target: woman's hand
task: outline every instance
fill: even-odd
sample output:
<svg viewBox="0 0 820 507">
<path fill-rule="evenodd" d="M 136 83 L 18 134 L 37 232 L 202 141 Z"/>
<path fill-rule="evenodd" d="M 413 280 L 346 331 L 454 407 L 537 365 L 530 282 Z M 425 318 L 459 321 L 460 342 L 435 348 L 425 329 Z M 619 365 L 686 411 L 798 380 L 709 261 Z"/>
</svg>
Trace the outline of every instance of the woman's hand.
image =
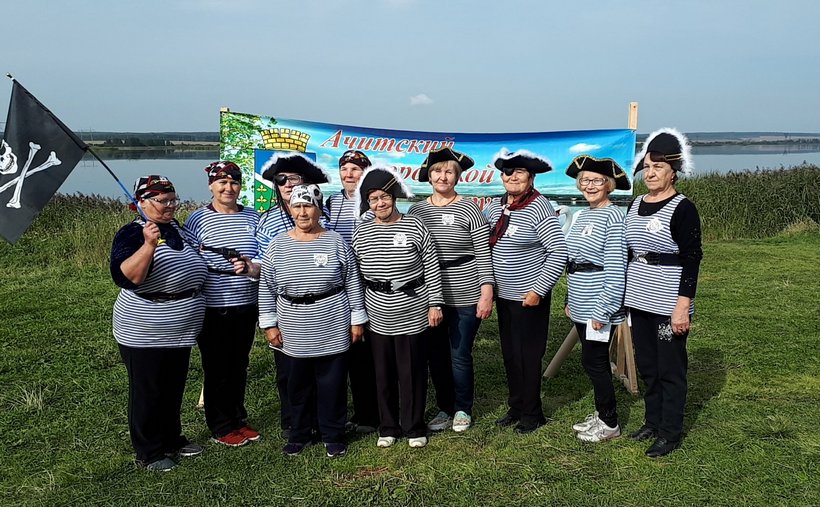
<svg viewBox="0 0 820 507">
<path fill-rule="evenodd" d="M 244 275 L 253 278 L 258 278 L 261 270 L 261 264 L 253 263 L 251 259 L 246 256 L 240 256 L 242 257 L 230 259 L 232 260 L 234 272 L 238 275 Z"/>
<path fill-rule="evenodd" d="M 282 348 L 283 344 L 281 333 L 278 327 L 271 327 L 265 329 L 265 333 L 267 341 L 275 348 Z"/>
<path fill-rule="evenodd" d="M 524 296 L 522 306 L 527 307 L 531 307 L 538 306 L 541 301 L 541 296 L 534 291 L 530 291 Z"/>
<path fill-rule="evenodd" d="M 149 221 L 144 224 L 142 232 L 146 245 L 153 247 L 157 246 L 161 238 L 161 234 L 159 229 L 156 223 Z"/>
<path fill-rule="evenodd" d="M 682 335 L 689 331 L 690 327 L 690 321 L 689 310 L 691 299 L 683 296 L 679 296 L 675 308 L 672 313 L 670 321 L 673 333 L 677 335 Z"/>
<path fill-rule="evenodd" d="M 485 284 L 481 286 L 481 295 L 477 304 L 476 317 L 481 320 L 488 318 L 492 312 L 493 302 L 493 286 L 489 284 Z"/>
<path fill-rule="evenodd" d="M 442 310 L 436 307 L 430 307 L 428 311 L 428 323 L 430 327 L 435 327 L 439 325 L 443 319 L 443 314 Z"/>
<path fill-rule="evenodd" d="M 571 318 L 570 310 L 568 305 L 565 305 L 564 309 L 565 315 L 569 318 Z"/>
<path fill-rule="evenodd" d="M 352 343 L 359 343 L 363 339 L 364 329 L 363 325 L 351 325 L 350 329 L 351 335 L 351 339 Z"/>
<path fill-rule="evenodd" d="M 596 330 L 596 331 L 601 329 L 606 325 L 594 319 L 591 319 L 591 324 L 594 330 Z"/>
</svg>

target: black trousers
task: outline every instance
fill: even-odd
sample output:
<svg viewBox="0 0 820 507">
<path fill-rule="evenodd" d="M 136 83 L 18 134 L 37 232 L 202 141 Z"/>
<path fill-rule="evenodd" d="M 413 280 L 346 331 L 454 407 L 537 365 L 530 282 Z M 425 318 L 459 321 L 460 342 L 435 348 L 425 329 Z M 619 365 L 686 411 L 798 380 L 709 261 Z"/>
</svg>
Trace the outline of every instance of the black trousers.
<svg viewBox="0 0 820 507">
<path fill-rule="evenodd" d="M 425 332 L 427 356 L 430 377 L 434 388 L 438 409 L 452 417 L 455 412 L 455 392 L 450 341 L 447 322 L 443 321 L 437 326 L 430 328 Z"/>
<path fill-rule="evenodd" d="M 190 356 L 191 347 L 173 348 L 144 348 L 130 347 L 119 344 L 119 350 L 128 374 L 129 384 L 128 412 L 129 432 L 138 463 L 148 464 L 164 457 L 164 454 L 174 452 L 189 442 L 182 434 L 180 414 Z"/>
<path fill-rule="evenodd" d="M 290 403 L 292 425 L 289 440 L 293 443 L 308 443 L 311 439 L 311 435 L 315 417 L 318 416 L 318 426 L 324 443 L 344 443 L 347 393 L 347 352 L 325 356 L 313 357 L 290 357 L 290 375 L 287 386 Z"/>
<path fill-rule="evenodd" d="M 288 392 L 288 379 L 290 375 L 290 370 L 291 358 L 279 350 L 274 350 L 273 355 L 276 368 L 276 383 L 280 401 L 280 425 L 283 430 L 288 429 L 292 427 L 292 417 Z"/>
<path fill-rule="evenodd" d="M 204 396 L 206 423 L 213 436 L 219 438 L 246 425 L 247 412 L 244 406 L 250 350 L 253 344 L 258 313 L 256 304 L 242 306 L 206 309 L 203 328 L 196 340 L 201 354 L 204 377 Z"/>
<path fill-rule="evenodd" d="M 350 421 L 359 425 L 378 427 L 379 421 L 378 405 L 376 394 L 376 381 L 371 344 L 369 334 L 365 333 L 364 340 L 352 344 L 348 352 L 350 389 L 353 405 L 353 414 L 350 418 Z"/>
<path fill-rule="evenodd" d="M 524 307 L 521 300 L 510 300 L 498 298 L 496 303 L 502 352 L 507 379 L 509 394 L 508 403 L 509 407 L 508 414 L 520 420 L 522 424 L 544 423 L 546 420 L 542 410 L 541 395 L 542 361 L 545 353 L 549 327 L 551 292 L 541 299 L 540 305 L 533 307 Z"/>
<path fill-rule="evenodd" d="M 427 431 L 424 419 L 427 383 L 426 348 L 426 338 L 423 333 L 408 335 L 382 335 L 371 331 L 370 336 L 376 377 L 377 397 L 380 417 L 379 436 L 390 436 L 398 438 L 403 435 L 409 438 L 425 436 Z"/>
<path fill-rule="evenodd" d="M 645 397 L 645 424 L 658 430 L 658 436 L 671 441 L 679 441 L 681 437 L 687 391 L 687 380 L 688 358 L 686 348 L 688 332 L 683 335 L 674 335 L 669 328 L 670 317 L 642 311 L 631 308 L 632 334 L 636 357 L 636 365 L 646 388 Z"/>
<path fill-rule="evenodd" d="M 593 386 L 595 408 L 598 413 L 598 417 L 610 427 L 615 427 L 618 423 L 617 408 L 611 368 L 609 351 L 612 338 L 616 329 L 614 324 L 610 335 L 610 340 L 606 343 L 586 340 L 586 323 L 575 323 L 582 347 L 582 364 Z"/>
</svg>

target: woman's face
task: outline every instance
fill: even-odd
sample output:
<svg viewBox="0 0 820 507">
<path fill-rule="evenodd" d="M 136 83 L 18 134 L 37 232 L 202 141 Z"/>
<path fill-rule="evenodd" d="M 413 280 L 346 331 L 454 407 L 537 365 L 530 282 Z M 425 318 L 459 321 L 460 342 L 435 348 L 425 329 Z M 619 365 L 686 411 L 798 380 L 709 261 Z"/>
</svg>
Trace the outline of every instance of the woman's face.
<svg viewBox="0 0 820 507">
<path fill-rule="evenodd" d="M 580 171 L 577 176 L 579 185 L 583 195 L 591 207 L 596 207 L 608 199 L 609 191 L 609 185 L 606 177 L 597 173 L 589 171 Z"/>
<path fill-rule="evenodd" d="M 502 170 L 501 178 L 504 185 L 505 189 L 509 195 L 516 196 L 523 194 L 532 186 L 533 175 L 525 169 L 517 168 L 509 176 Z"/>
<path fill-rule="evenodd" d="M 370 210 L 373 211 L 378 220 L 387 220 L 392 215 L 394 207 L 394 200 L 392 195 L 381 190 L 374 190 L 368 194 L 367 199 Z"/>
<path fill-rule="evenodd" d="M 320 224 L 319 223 L 320 211 L 318 207 L 305 203 L 300 202 L 290 206 L 289 209 L 291 215 L 297 228 L 304 232 L 309 232 Z"/>
<path fill-rule="evenodd" d="M 669 163 L 665 162 L 658 162 L 652 161 L 648 153 L 644 159 L 643 171 L 644 181 L 650 193 L 661 193 L 673 187 L 674 174 L 675 172 Z"/>
<path fill-rule="evenodd" d="M 157 223 L 170 223 L 173 218 L 179 202 L 174 191 L 167 193 L 162 193 L 149 198 L 141 199 L 140 205 L 148 220 Z"/>
<path fill-rule="evenodd" d="M 345 190 L 348 195 L 352 195 L 355 191 L 358 183 L 364 171 L 361 167 L 351 162 L 347 162 L 340 167 L 339 172 L 342 183 Z"/>
<path fill-rule="evenodd" d="M 221 178 L 209 184 L 209 189 L 212 194 L 214 203 L 217 203 L 227 207 L 235 207 L 241 188 L 241 182 L 229 178 Z"/>
<path fill-rule="evenodd" d="M 298 185 L 303 184 L 303 179 L 301 175 L 291 172 L 281 172 L 276 174 L 274 183 L 276 184 L 282 197 L 284 202 L 289 202 L 293 188 Z M 279 181 L 283 181 L 283 183 L 279 183 Z"/>
<path fill-rule="evenodd" d="M 436 167 L 429 171 L 429 180 L 435 192 L 446 195 L 451 193 L 458 181 L 459 174 L 457 170 L 451 167 Z"/>
</svg>

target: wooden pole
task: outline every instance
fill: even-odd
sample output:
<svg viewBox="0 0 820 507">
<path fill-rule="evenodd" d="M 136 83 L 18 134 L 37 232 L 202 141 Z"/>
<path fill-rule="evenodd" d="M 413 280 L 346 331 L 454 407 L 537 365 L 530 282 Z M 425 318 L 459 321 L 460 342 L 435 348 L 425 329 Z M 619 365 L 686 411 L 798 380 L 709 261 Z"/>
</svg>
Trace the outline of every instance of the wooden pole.
<svg viewBox="0 0 820 507">
<path fill-rule="evenodd" d="M 638 102 L 630 102 L 629 107 L 628 128 L 636 131 L 638 127 Z"/>
<path fill-rule="evenodd" d="M 562 364 L 574 347 L 579 341 L 579 337 L 575 326 L 573 325 L 571 330 L 561 345 L 553 358 L 550 362 L 545 371 L 543 376 L 546 378 L 554 378 L 557 374 Z"/>
</svg>

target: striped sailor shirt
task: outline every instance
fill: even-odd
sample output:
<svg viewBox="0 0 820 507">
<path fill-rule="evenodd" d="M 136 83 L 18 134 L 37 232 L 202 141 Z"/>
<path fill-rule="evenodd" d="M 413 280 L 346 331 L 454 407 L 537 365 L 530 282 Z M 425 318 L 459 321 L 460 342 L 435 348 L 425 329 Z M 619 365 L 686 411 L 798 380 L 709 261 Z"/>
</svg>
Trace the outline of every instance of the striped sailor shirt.
<svg viewBox="0 0 820 507">
<path fill-rule="evenodd" d="M 509 225 L 503 237 L 499 238 L 492 251 L 492 261 L 498 297 L 510 300 L 521 300 L 531 290 L 543 297 L 553 289 L 564 270 L 567 258 L 567 250 L 564 236 L 554 211 L 548 200 L 543 196 L 539 196 L 525 208 L 510 212 Z M 485 212 L 491 228 L 495 227 L 502 214 L 501 198 L 494 198 L 488 205 Z"/>
<path fill-rule="evenodd" d="M 112 277 L 121 290 L 114 304 L 113 317 L 113 333 L 117 342 L 128 347 L 143 348 L 152 347 L 163 348 L 190 347 L 196 345 L 196 338 L 201 329 L 205 311 L 205 297 L 200 293 L 187 298 L 164 301 L 152 301 L 137 294 L 175 294 L 201 290 L 208 272 L 205 262 L 195 250 L 184 241 L 176 223 L 157 224 L 165 241 L 156 247 L 146 278 L 141 284 L 136 285 L 129 281 L 122 272 L 120 266 L 144 244 L 142 229 L 145 222 L 140 218 L 120 228 L 113 240 L 110 266 Z"/>
<path fill-rule="evenodd" d="M 649 203 L 644 200 L 645 196 L 639 196 L 630 204 L 625 221 L 625 233 L 628 249 L 634 256 L 650 252 L 678 255 L 682 265 L 653 265 L 637 262 L 628 262 L 625 301 L 625 306 L 660 315 L 672 315 L 679 295 L 691 298 L 689 313 L 694 313 L 694 299 L 700 262 L 702 258 L 700 220 L 695 205 L 682 194 L 677 194 L 669 199 L 656 203 Z"/>
<path fill-rule="evenodd" d="M 624 321 L 625 311 L 623 305 L 627 256 L 626 240 L 624 234 L 624 213 L 614 204 L 601 208 L 589 208 L 578 212 L 566 238 L 569 260 L 578 263 L 591 263 L 602 267 L 603 271 L 577 272 L 567 275 L 568 291 L 568 302 L 571 321 L 584 324 L 589 318 L 599 322 L 616 324 Z"/>
<path fill-rule="evenodd" d="M 240 206 L 238 213 L 221 213 L 215 210 L 211 204 L 194 211 L 187 219 L 183 231 L 188 242 L 197 249 L 201 246 L 231 248 L 252 259 L 261 262 L 261 253 L 258 249 L 256 233 L 259 215 L 253 208 Z M 233 264 L 218 253 L 200 251 L 210 269 L 204 288 L 207 307 L 226 307 L 247 305 L 256 303 L 258 288 L 258 283 L 248 277 L 217 273 L 213 270 L 233 272 Z"/>
<path fill-rule="evenodd" d="M 329 212 L 328 229 L 333 230 L 340 234 L 347 243 L 351 244 L 355 228 L 360 221 L 359 212 L 356 199 L 346 197 L 344 190 L 329 197 L 326 203 Z"/>
<path fill-rule="evenodd" d="M 494 281 L 489 244 L 489 224 L 476 203 L 468 199 L 463 199 L 445 206 L 434 206 L 426 200 L 416 203 L 409 209 L 408 214 L 420 217 L 432 236 L 440 263 L 471 257 L 468 261 L 456 266 L 442 267 L 441 271 L 442 287 L 442 294 L 445 304 L 453 306 L 468 306 L 477 304 L 481 294 L 481 286 L 485 284 L 494 285 Z"/>
<path fill-rule="evenodd" d="M 368 221 L 360 224 L 354 233 L 352 246 L 358 260 L 362 276 L 370 281 L 388 281 L 401 284 L 423 277 L 424 285 L 404 291 L 380 292 L 367 287 L 365 291 L 365 303 L 370 319 L 370 330 L 383 335 L 406 335 L 422 333 L 428 326 L 428 307 L 443 304 L 440 268 L 431 235 L 420 218 L 410 215 L 404 215 L 398 221 L 387 224 Z"/>
<path fill-rule="evenodd" d="M 350 326 L 364 324 L 368 320 L 364 305 L 362 284 L 354 256 L 350 248 L 338 233 L 327 231 L 314 240 L 306 241 L 296 240 L 288 234 L 279 234 L 273 240 L 263 258 L 259 289 L 259 323 L 261 328 L 278 327 L 282 333 L 283 353 L 295 357 L 316 357 L 342 353 L 349 349 L 350 341 Z M 309 303 L 291 302 L 287 297 L 300 297 L 322 294 L 342 286 L 342 291 Z"/>
</svg>

